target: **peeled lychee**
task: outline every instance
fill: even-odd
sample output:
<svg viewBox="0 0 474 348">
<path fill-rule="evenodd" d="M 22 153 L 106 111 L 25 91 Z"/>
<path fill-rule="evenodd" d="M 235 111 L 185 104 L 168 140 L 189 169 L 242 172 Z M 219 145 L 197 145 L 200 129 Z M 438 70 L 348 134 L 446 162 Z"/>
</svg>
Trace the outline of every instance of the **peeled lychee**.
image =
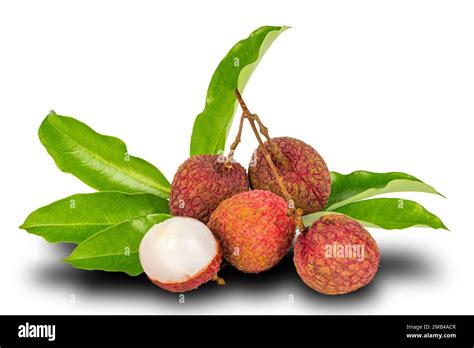
<svg viewBox="0 0 474 348">
<path fill-rule="evenodd" d="M 172 292 L 185 292 L 191 290 L 212 279 L 216 279 L 216 275 L 220 268 L 221 259 L 221 249 L 219 243 L 207 226 L 198 220 L 186 217 L 173 217 L 153 226 L 144 236 L 139 247 L 139 254 L 140 262 L 148 278 L 159 287 Z"/>
<path fill-rule="evenodd" d="M 254 190 L 237 194 L 221 203 L 211 216 L 208 225 L 216 237 L 221 242 L 224 258 L 239 270 L 249 273 L 257 273 L 267 270 L 277 264 L 287 253 L 292 244 L 295 233 L 295 222 L 294 217 L 286 215 L 287 209 L 287 204 L 284 199 L 275 194 L 268 191 Z"/>
<path fill-rule="evenodd" d="M 236 194 L 249 189 L 249 184 L 245 169 L 241 165 L 236 162 L 231 163 L 231 167 L 226 166 L 221 156 L 215 155 L 197 155 L 189 158 L 180 166 L 175 176 L 171 186 L 169 207 L 172 215 L 192 217 L 206 223 L 212 213 L 222 201 Z"/>
<path fill-rule="evenodd" d="M 330 295 L 345 294 L 356 290 L 366 285 L 373 279 L 378 268 L 380 255 L 376 242 L 362 225 L 346 216 L 338 214 L 331 214 L 320 218 L 298 236 L 294 250 L 294 261 L 297 271 L 303 282 L 313 289 L 321 293 Z"/>
<path fill-rule="evenodd" d="M 288 137 L 271 138 L 272 143 L 281 150 L 281 156 L 275 155 L 271 145 L 266 142 L 264 144 L 281 176 L 288 192 L 293 199 L 296 207 L 303 209 L 304 213 L 307 214 L 322 210 L 327 202 L 330 194 L 331 187 L 330 174 L 325 162 L 315 149 L 300 140 Z M 250 184 L 253 189 L 268 190 L 284 197 L 277 181 L 273 174 L 271 169 L 264 156 L 263 149 L 259 146 L 249 166 L 249 172 Z"/>
</svg>

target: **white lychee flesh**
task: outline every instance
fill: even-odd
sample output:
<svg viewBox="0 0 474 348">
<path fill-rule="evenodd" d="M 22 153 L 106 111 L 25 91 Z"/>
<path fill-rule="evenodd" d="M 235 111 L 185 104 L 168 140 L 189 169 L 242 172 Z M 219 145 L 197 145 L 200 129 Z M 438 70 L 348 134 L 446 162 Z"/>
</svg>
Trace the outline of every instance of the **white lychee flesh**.
<svg viewBox="0 0 474 348">
<path fill-rule="evenodd" d="M 145 235 L 142 240 L 139 247 L 139 256 L 141 264 L 145 272 L 150 279 L 164 284 L 185 282 L 204 271 L 216 257 L 220 251 L 218 243 L 209 228 L 203 223 L 195 219 L 186 217 L 173 217 L 153 226 Z"/>
</svg>

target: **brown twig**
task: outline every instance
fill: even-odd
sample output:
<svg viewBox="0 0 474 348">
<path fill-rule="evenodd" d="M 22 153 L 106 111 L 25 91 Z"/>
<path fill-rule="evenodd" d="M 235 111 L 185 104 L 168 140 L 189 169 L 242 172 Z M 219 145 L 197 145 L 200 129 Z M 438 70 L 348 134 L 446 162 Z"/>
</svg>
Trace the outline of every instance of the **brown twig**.
<svg viewBox="0 0 474 348">
<path fill-rule="evenodd" d="M 212 281 L 215 281 L 218 285 L 222 286 L 226 285 L 226 283 L 224 279 L 220 277 L 216 274 L 215 274 L 212 279 Z"/>
<path fill-rule="evenodd" d="M 235 151 L 237 147 L 241 141 L 241 137 L 243 128 L 244 119 L 246 118 L 245 113 L 243 113 L 240 119 L 239 128 L 238 132 L 234 141 L 231 145 L 230 148 L 229 152 L 225 159 L 225 164 L 226 168 L 232 168 L 233 156 Z"/>
<path fill-rule="evenodd" d="M 239 91 L 236 88 L 235 93 L 238 101 L 242 109 L 244 114 L 247 114 L 247 118 L 250 117 L 257 122 L 260 132 L 265 138 L 270 147 L 273 154 L 277 160 L 279 164 L 288 169 L 288 161 L 286 157 L 281 150 L 271 139 L 269 135 L 268 128 L 264 125 L 260 119 L 257 114 L 253 114 L 250 112 Z"/>
<path fill-rule="evenodd" d="M 297 228 L 298 228 L 300 232 L 304 232 L 306 229 L 306 227 L 303 222 L 302 218 L 304 211 L 303 213 L 303 209 L 299 208 L 297 209 L 296 210 L 296 220 Z"/>
<path fill-rule="evenodd" d="M 268 132 L 268 128 L 264 126 L 256 114 L 252 114 L 247 107 L 239 91 L 235 89 L 235 93 L 243 112 L 241 121 L 245 118 L 248 120 L 265 158 L 280 188 L 285 199 L 288 203 L 288 209 L 287 214 L 295 217 L 298 228 L 302 232 L 305 228 L 302 220 L 303 210 L 294 207 L 294 202 L 291 196 L 287 190 L 284 182 L 268 151 L 263 142 L 255 123 L 259 124 L 260 132 L 266 137 L 267 141 L 271 144 Z M 275 148 L 277 148 L 280 153 L 282 151 L 274 144 Z M 278 152 L 274 153 L 276 157 Z"/>
<path fill-rule="evenodd" d="M 255 119 L 254 121 L 253 115 L 247 115 L 247 118 L 250 122 L 251 127 L 263 152 L 263 154 L 271 169 L 273 174 L 275 177 L 279 185 L 283 195 L 288 202 L 292 202 L 293 201 L 291 196 L 288 192 L 281 176 L 278 171 L 278 170 L 273 162 L 269 153 L 262 140 L 255 124 Z"/>
<path fill-rule="evenodd" d="M 244 114 L 248 115 L 252 115 L 251 114 L 244 101 L 238 89 L 234 89 L 236 90 L 234 92 L 237 98 L 238 102 L 239 103 Z"/>
<path fill-rule="evenodd" d="M 289 166 L 288 160 L 281 150 L 271 139 L 269 135 L 268 128 L 264 125 L 260 119 L 257 114 L 253 114 L 254 118 L 257 123 L 259 127 L 260 132 L 266 139 L 271 149 L 273 154 L 280 165 L 287 169 Z"/>
</svg>

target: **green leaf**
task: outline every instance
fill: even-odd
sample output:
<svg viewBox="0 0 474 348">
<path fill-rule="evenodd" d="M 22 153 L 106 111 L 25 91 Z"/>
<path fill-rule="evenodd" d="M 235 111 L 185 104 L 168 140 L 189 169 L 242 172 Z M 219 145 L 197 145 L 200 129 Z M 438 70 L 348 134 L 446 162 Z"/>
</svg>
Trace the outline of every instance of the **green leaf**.
<svg viewBox="0 0 474 348">
<path fill-rule="evenodd" d="M 138 252 L 140 242 L 144 235 L 152 226 L 172 217 L 166 214 L 154 214 L 130 220 L 110 227 L 96 234 L 78 245 L 74 251 L 64 260 L 73 266 L 77 268 L 88 270 L 98 270 L 118 272 L 124 272 L 132 276 L 136 276 L 143 272 L 139 259 Z"/>
<path fill-rule="evenodd" d="M 348 204 L 357 201 L 380 194 L 396 192 L 423 192 L 442 195 L 431 186 L 411 175 L 399 172 L 376 173 L 365 171 L 355 171 L 346 175 L 335 172 L 331 172 L 331 195 L 325 209 L 333 211 L 340 207 Z"/>
<path fill-rule="evenodd" d="M 125 144 L 118 138 L 99 134 L 83 123 L 70 117 L 56 115 L 53 111 L 45 119 L 39 129 L 40 140 L 54 160 L 59 169 L 65 172 L 71 173 L 90 186 L 101 191 L 118 191 L 130 193 L 136 193 L 140 192 L 149 193 L 165 198 L 169 197 L 170 184 L 161 172 L 155 167 L 142 159 L 129 155 Z"/>
<path fill-rule="evenodd" d="M 129 194 L 117 192 L 99 192 L 88 194 L 77 194 L 60 200 L 38 209 L 29 215 L 20 228 L 24 229 L 33 234 L 41 236 L 50 242 L 65 242 L 80 243 L 102 230 L 116 224 L 129 220 L 151 214 L 164 213 L 169 213 L 168 201 L 151 194 Z"/>
<path fill-rule="evenodd" d="M 263 26 L 252 32 L 248 38 L 240 41 L 230 50 L 218 66 L 212 77 L 207 93 L 205 108 L 197 117 L 195 121 L 191 140 L 190 155 L 207 154 L 219 154 L 224 150 L 227 136 L 238 104 L 233 90 L 243 91 L 251 75 L 266 52 L 276 38 L 289 27 L 283 26 Z"/>
<path fill-rule="evenodd" d="M 374 227 L 388 229 L 402 229 L 412 227 L 426 227 L 447 229 L 441 219 L 427 210 L 421 205 L 414 201 L 395 198 L 375 198 L 351 203 L 332 211 L 321 212 L 304 216 L 303 220 L 306 226 L 310 225 L 321 216 L 333 213 L 341 213 L 359 221 L 367 227 Z"/>
</svg>

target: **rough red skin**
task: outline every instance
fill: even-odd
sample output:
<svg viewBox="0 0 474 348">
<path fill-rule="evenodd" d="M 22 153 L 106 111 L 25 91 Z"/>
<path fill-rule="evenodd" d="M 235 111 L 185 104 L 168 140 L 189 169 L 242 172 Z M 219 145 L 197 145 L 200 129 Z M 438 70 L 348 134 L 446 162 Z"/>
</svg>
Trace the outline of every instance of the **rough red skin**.
<svg viewBox="0 0 474 348">
<path fill-rule="evenodd" d="M 343 215 L 333 214 L 322 217 L 313 223 L 311 227 L 298 236 L 294 249 L 294 261 L 297 271 L 303 282 L 313 289 L 321 293 L 330 295 L 345 294 L 356 290 L 368 284 L 373 278 L 378 268 L 380 256 L 378 247 L 375 241 L 364 227 L 357 222 Z M 359 261 L 355 258 L 346 257 L 342 258 L 332 258 L 325 255 L 325 246 L 335 243 L 345 245 L 364 245 L 364 261 Z"/>
<path fill-rule="evenodd" d="M 288 137 L 280 137 L 271 139 L 281 150 L 288 160 L 288 166 L 284 167 L 275 157 L 269 144 L 265 141 L 265 145 L 282 177 L 288 191 L 294 201 L 296 207 L 303 209 L 305 214 L 311 213 L 322 210 L 327 202 L 330 195 L 331 185 L 330 174 L 325 162 L 315 149 L 300 140 Z M 277 194 L 283 197 L 280 187 L 272 172 L 270 167 L 265 159 L 260 145 L 256 152 L 256 156 L 250 164 L 249 169 L 250 184 L 253 189 L 268 190 Z"/>
<path fill-rule="evenodd" d="M 206 268 L 192 278 L 184 282 L 178 283 L 162 283 L 149 277 L 150 280 L 156 285 L 165 290 L 172 292 L 176 292 L 181 293 L 189 291 L 197 288 L 201 285 L 207 282 L 213 278 L 217 273 L 220 269 L 220 265 L 222 261 L 222 249 L 218 244 L 218 250 L 216 255 Z"/>
<path fill-rule="evenodd" d="M 253 190 L 238 194 L 222 202 L 211 216 L 208 226 L 220 242 L 223 249 L 223 257 L 236 268 L 247 273 L 257 273 L 267 270 L 275 265 L 286 255 L 290 248 L 295 234 L 295 223 L 294 218 L 286 216 L 287 204 L 282 198 L 268 191 Z"/>
<path fill-rule="evenodd" d="M 221 162 L 218 155 L 197 155 L 189 158 L 179 167 L 171 186 L 169 207 L 172 215 L 177 216 L 185 216 L 194 218 L 206 223 L 212 213 L 222 201 L 238 193 L 249 189 L 249 182 L 244 168 L 239 164 L 235 162 L 232 164 L 232 168 L 226 168 L 224 163 Z"/>
</svg>

